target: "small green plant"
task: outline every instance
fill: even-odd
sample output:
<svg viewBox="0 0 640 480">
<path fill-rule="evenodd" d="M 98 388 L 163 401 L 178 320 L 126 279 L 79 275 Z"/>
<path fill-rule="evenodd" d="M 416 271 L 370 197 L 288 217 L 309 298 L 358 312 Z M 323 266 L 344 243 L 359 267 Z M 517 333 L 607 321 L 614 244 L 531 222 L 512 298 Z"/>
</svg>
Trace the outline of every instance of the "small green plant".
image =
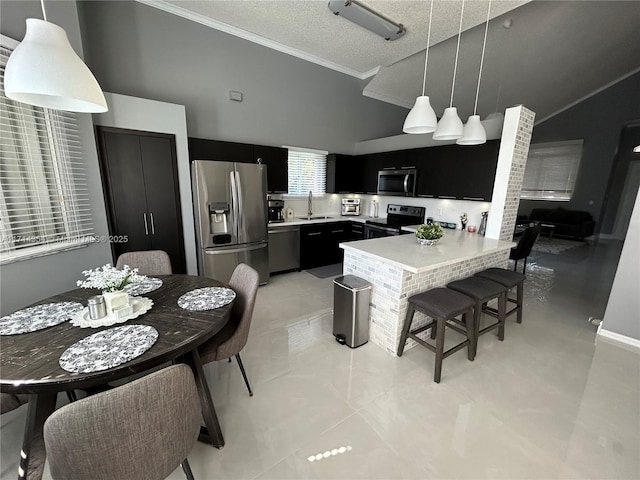
<svg viewBox="0 0 640 480">
<path fill-rule="evenodd" d="M 415 234 L 417 238 L 422 239 L 433 240 L 438 239 L 444 236 L 444 228 L 437 224 L 422 224 L 418 229 Z"/>
</svg>

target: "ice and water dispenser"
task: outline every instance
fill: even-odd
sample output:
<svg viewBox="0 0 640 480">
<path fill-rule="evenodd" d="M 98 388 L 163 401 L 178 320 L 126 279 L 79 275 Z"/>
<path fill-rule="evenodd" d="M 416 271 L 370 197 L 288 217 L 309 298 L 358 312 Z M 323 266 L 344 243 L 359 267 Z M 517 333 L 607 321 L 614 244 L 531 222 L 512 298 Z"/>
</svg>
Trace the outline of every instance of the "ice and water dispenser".
<svg viewBox="0 0 640 480">
<path fill-rule="evenodd" d="M 210 234 L 211 244 L 218 245 L 231 243 L 232 238 L 230 232 L 230 207 L 229 203 L 221 202 L 212 202 L 208 204 Z"/>
</svg>

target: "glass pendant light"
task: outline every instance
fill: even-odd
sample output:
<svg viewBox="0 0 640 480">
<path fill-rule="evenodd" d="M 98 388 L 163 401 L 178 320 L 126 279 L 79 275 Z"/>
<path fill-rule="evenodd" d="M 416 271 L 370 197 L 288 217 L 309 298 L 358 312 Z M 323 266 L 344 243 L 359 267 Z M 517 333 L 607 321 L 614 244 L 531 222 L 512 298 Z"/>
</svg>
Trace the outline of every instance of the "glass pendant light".
<svg viewBox="0 0 640 480">
<path fill-rule="evenodd" d="M 490 16 L 491 0 L 489 2 L 483 44 L 482 53 L 477 86 L 475 100 L 473 115 L 470 116 L 464 128 L 464 136 L 455 142 L 460 145 L 477 145 L 486 143 L 486 132 L 483 125 L 480 120 L 480 116 L 477 113 L 477 108 L 479 92 L 485 52 L 488 27 Z"/>
<path fill-rule="evenodd" d="M 64 29 L 47 21 L 43 0 L 41 1 L 44 20 L 30 18 L 26 20 L 26 33 L 23 40 L 9 57 L 5 70 L 5 94 L 10 99 L 32 105 L 59 110 L 87 113 L 102 113 L 108 110 L 105 98 L 99 85 L 92 73 L 71 47 Z"/>
<path fill-rule="evenodd" d="M 422 90 L 422 95 L 417 97 L 414 105 L 405 120 L 403 127 L 403 132 L 410 134 L 421 134 L 430 133 L 436 130 L 437 124 L 437 117 L 430 103 L 429 97 L 425 95 L 425 89 L 427 69 L 432 17 L 434 0 L 432 0 L 430 8 L 427 41 Z"/>
<path fill-rule="evenodd" d="M 464 0 L 462 0 L 461 15 L 454 67 L 453 79 L 450 102 L 450 106 L 444 110 L 443 115 L 438 123 L 437 128 L 433 135 L 433 140 L 452 140 L 460 138 L 463 136 L 464 130 L 463 124 L 457 113 L 457 108 L 453 106 L 453 100 L 458 58 L 464 8 Z"/>
</svg>

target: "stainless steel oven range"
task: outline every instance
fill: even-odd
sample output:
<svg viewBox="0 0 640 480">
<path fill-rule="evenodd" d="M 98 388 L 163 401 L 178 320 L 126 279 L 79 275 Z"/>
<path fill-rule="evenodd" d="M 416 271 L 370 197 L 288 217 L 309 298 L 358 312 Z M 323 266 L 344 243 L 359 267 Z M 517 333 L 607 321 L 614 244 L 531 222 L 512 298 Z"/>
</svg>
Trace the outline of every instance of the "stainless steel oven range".
<svg viewBox="0 0 640 480">
<path fill-rule="evenodd" d="M 387 219 L 366 220 L 364 231 L 365 239 L 375 238 L 402 234 L 401 227 L 404 226 L 420 224 L 424 223 L 425 211 L 425 207 L 419 207 L 389 204 L 387 208 Z"/>
</svg>

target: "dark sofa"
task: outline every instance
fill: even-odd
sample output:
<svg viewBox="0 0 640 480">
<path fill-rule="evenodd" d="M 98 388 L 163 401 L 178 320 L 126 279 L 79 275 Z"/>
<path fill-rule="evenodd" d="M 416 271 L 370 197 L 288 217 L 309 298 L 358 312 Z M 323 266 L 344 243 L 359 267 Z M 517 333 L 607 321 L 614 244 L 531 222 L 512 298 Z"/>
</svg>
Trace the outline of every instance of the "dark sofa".
<svg viewBox="0 0 640 480">
<path fill-rule="evenodd" d="M 584 238 L 594 234 L 595 226 L 595 222 L 589 212 L 570 210 L 560 208 L 552 209 L 538 208 L 532 210 L 528 218 L 529 222 L 538 222 L 542 224 L 554 225 L 553 235 L 568 236 L 584 240 Z"/>
</svg>

